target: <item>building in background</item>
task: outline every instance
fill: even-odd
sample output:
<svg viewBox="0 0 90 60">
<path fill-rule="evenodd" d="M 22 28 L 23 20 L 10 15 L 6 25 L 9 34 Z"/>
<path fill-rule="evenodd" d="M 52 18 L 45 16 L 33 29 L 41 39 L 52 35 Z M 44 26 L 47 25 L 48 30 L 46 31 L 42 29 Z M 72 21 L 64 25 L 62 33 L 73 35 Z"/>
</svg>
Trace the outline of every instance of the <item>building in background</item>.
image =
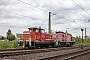
<svg viewBox="0 0 90 60">
<path fill-rule="evenodd" d="M 17 33 L 16 32 L 16 36 L 18 39 L 23 38 L 23 34 Z"/>
<path fill-rule="evenodd" d="M 90 34 L 85 36 L 84 35 L 84 39 L 90 39 Z"/>
<path fill-rule="evenodd" d="M 30 32 L 28 31 L 23 31 L 23 33 L 21 35 L 20 33 L 16 33 L 16 37 L 21 40 L 23 39 L 23 34 L 25 33 L 26 34 L 30 34 Z"/>
</svg>

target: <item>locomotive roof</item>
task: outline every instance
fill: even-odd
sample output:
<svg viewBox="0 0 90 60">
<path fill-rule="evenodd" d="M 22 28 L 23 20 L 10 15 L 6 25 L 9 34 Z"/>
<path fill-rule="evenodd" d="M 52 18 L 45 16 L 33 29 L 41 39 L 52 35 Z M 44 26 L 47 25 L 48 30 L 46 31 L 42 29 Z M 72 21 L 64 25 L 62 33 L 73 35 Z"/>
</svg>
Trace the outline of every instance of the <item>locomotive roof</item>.
<svg viewBox="0 0 90 60">
<path fill-rule="evenodd" d="M 43 30 L 45 29 L 39 28 L 34 28 L 33 29 L 37 30 L 35 29 Z M 32 28 L 28 28 L 30 31 Z"/>
<path fill-rule="evenodd" d="M 29 31 L 23 31 L 23 33 L 29 33 Z"/>
<path fill-rule="evenodd" d="M 57 33 L 63 33 L 66 34 L 64 32 L 60 31 L 56 32 Z"/>
</svg>

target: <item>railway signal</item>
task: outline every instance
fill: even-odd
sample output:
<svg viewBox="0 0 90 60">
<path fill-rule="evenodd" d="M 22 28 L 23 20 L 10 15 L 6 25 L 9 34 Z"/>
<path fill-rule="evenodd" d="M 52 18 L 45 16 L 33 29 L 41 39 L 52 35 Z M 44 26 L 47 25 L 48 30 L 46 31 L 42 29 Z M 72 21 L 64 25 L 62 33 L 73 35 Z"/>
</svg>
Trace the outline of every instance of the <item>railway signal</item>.
<svg viewBox="0 0 90 60">
<path fill-rule="evenodd" d="M 84 29 L 81 29 L 82 33 L 82 40 L 81 49 L 83 49 L 83 33 Z"/>
</svg>

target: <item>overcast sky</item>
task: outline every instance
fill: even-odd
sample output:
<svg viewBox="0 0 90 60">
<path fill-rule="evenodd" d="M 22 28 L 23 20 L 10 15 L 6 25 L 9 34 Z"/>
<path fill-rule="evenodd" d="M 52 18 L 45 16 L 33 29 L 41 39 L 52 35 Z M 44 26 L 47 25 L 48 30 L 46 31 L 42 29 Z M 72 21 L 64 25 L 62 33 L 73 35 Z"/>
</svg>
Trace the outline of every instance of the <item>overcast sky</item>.
<svg viewBox="0 0 90 60">
<path fill-rule="evenodd" d="M 12 33 L 14 34 L 18 33 L 22 33 L 23 31 L 28 30 L 29 27 L 33 27 L 35 26 L 39 27 L 40 26 L 46 30 L 48 33 L 48 17 L 49 11 L 54 14 L 56 14 L 51 16 L 51 29 L 54 31 L 60 31 L 58 30 L 65 32 L 66 30 L 74 36 L 82 35 L 81 34 L 80 28 L 85 28 L 86 26 L 87 30 L 87 35 L 89 35 L 90 31 L 90 25 L 89 27 L 90 23 L 90 0 L 0 0 L 0 35 L 6 36 L 7 31 L 9 30 L 7 29 L 11 29 Z"/>
</svg>

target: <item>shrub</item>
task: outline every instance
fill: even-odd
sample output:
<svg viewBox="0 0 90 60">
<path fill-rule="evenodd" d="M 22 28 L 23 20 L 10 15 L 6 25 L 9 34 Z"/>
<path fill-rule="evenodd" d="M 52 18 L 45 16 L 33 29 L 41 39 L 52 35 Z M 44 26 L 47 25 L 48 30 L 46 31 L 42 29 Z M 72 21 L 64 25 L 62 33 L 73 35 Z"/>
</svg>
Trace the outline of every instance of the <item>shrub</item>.
<svg viewBox="0 0 90 60">
<path fill-rule="evenodd" d="M 14 41 L 0 41 L 0 49 L 10 49 L 14 48 L 12 49 L 17 48 L 23 48 L 18 46 L 18 41 L 16 40 L 12 40 Z"/>
</svg>

